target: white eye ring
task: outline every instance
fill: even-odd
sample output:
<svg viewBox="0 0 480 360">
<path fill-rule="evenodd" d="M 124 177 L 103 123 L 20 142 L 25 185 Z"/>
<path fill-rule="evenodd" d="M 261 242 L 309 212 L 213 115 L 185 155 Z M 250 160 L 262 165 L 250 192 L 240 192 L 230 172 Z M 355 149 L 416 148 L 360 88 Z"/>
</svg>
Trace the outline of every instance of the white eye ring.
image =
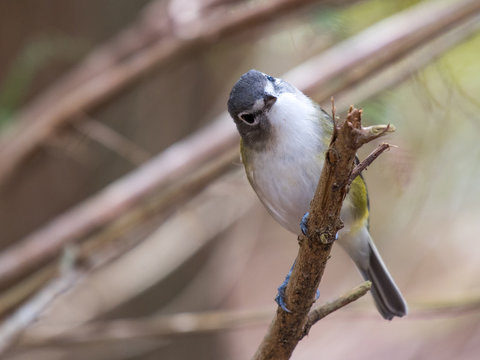
<svg viewBox="0 0 480 360">
<path fill-rule="evenodd" d="M 240 113 L 238 116 L 243 122 L 249 125 L 254 125 L 256 122 L 256 118 L 254 114 L 253 113 L 243 112 L 245 113 Z"/>
</svg>

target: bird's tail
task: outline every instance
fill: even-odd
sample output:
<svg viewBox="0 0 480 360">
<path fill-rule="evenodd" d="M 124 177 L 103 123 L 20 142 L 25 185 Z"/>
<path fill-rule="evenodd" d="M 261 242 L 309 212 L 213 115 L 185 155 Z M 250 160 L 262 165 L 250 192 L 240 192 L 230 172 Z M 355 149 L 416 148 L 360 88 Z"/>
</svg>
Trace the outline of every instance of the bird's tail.
<svg viewBox="0 0 480 360">
<path fill-rule="evenodd" d="M 392 277 L 388 271 L 381 257 L 372 240 L 367 228 L 364 227 L 354 235 L 350 232 L 345 233 L 339 237 L 339 243 L 350 256 L 358 268 L 364 279 L 372 282 L 371 293 L 374 299 L 377 309 L 384 318 L 390 320 L 395 316 L 401 317 L 407 314 L 407 305 Z"/>
<path fill-rule="evenodd" d="M 374 299 L 377 308 L 381 315 L 386 319 L 391 320 L 394 316 L 401 317 L 407 314 L 408 311 L 406 302 L 385 265 L 372 240 L 369 239 L 370 254 L 368 264 L 356 264 L 365 280 L 370 280 L 372 283 L 371 293 Z"/>
</svg>

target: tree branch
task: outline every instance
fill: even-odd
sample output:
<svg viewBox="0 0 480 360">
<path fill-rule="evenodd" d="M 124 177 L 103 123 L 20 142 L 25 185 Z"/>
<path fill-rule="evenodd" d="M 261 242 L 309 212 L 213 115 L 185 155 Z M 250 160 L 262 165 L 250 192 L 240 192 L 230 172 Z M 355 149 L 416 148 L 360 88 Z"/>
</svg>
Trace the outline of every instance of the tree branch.
<svg viewBox="0 0 480 360">
<path fill-rule="evenodd" d="M 306 236 L 301 234 L 298 238 L 300 247 L 286 292 L 286 306 L 292 311 L 287 313 L 279 307 L 273 322 L 254 357 L 255 360 L 275 359 L 276 360 L 289 359 L 294 349 L 303 336 L 309 319 L 308 315 L 311 307 L 315 300 L 316 291 L 320 283 L 334 241 L 338 232 L 343 226 L 340 217 L 340 211 L 347 192 L 357 150 L 364 144 L 378 137 L 378 133 L 373 133 L 369 130 L 361 127 L 361 110 L 351 107 L 346 120 L 340 125 L 335 121 L 335 128 L 329 148 L 326 153 L 324 165 L 315 194 L 310 207 L 310 215 L 307 222 L 308 231 Z"/>
<path fill-rule="evenodd" d="M 325 304 L 312 310 L 308 315 L 307 323 L 305 324 L 304 331 L 302 337 L 307 336 L 309 332 L 311 327 L 320 320 L 335 311 L 347 305 L 363 296 L 370 290 L 372 285 L 370 281 L 366 281 L 355 288 L 349 291 L 340 297 L 331 302 Z"/>
<path fill-rule="evenodd" d="M 368 156 L 368 157 L 363 160 L 353 169 L 349 179 L 349 184 L 351 184 L 356 177 L 360 175 L 360 173 L 364 170 L 382 153 L 386 150 L 389 149 L 392 145 L 387 143 L 383 143 L 379 145 L 378 145 L 376 149 L 371 153 Z"/>
</svg>

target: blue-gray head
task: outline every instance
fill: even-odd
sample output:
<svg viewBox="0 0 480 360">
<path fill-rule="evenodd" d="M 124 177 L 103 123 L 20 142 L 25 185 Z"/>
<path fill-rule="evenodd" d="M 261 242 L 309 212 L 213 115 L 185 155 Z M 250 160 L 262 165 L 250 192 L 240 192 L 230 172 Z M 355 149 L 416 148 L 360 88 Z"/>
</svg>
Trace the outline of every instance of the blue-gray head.
<svg viewBox="0 0 480 360">
<path fill-rule="evenodd" d="M 238 130 L 246 145 L 253 147 L 260 146 L 266 142 L 271 132 L 271 123 L 268 114 L 281 94 L 286 92 L 293 93 L 299 92 L 296 88 L 284 81 L 265 74 L 256 70 L 251 70 L 242 75 L 232 89 L 228 102 L 228 111 L 235 122 Z"/>
</svg>

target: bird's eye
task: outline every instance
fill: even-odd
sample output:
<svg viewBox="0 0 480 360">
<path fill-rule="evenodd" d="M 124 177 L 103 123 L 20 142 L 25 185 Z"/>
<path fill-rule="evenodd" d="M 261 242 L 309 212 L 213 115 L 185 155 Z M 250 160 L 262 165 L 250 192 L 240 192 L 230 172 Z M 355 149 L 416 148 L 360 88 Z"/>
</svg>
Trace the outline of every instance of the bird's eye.
<svg viewBox="0 0 480 360">
<path fill-rule="evenodd" d="M 243 121 L 250 125 L 254 124 L 255 120 L 255 116 L 253 114 L 249 113 L 243 113 L 245 114 L 241 114 L 240 117 Z"/>
</svg>

